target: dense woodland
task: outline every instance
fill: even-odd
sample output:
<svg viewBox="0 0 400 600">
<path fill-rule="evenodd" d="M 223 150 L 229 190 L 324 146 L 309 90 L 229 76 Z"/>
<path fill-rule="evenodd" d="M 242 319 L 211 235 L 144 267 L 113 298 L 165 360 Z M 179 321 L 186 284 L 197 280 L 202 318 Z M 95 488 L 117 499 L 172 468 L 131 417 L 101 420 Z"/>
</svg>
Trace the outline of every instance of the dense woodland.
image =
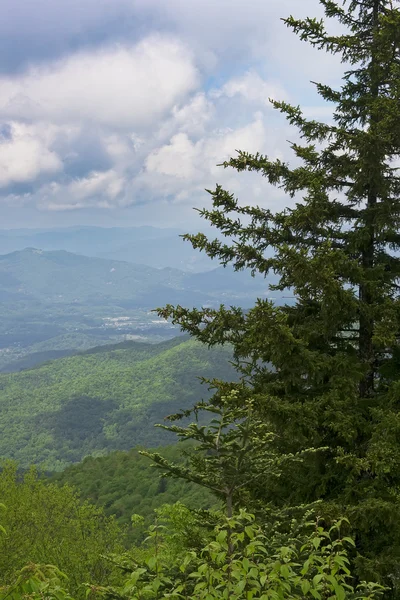
<svg viewBox="0 0 400 600">
<path fill-rule="evenodd" d="M 300 108 L 277 100 L 271 103 L 299 130 L 300 142 L 290 144 L 295 165 L 240 151 L 222 166 L 239 171 L 254 171 L 287 193 L 289 207 L 279 212 L 243 204 L 220 185 L 211 191 L 213 206 L 199 214 L 220 233 L 214 240 L 202 234 L 185 236 L 192 246 L 223 264 L 276 278 L 275 291 L 291 290 L 295 302 L 280 306 L 263 296 L 248 310 L 235 306 L 200 309 L 171 304 L 157 310 L 194 339 L 173 342 L 170 349 L 134 362 L 134 357 L 103 349 L 82 357 L 71 357 L 2 379 L 3 406 L 14 416 L 2 424 L 4 435 L 14 435 L 20 459 L 39 422 L 48 423 L 55 406 L 64 407 L 60 399 L 69 387 L 75 396 L 66 406 L 79 407 L 87 391 L 78 375 L 82 359 L 95 371 L 90 399 L 99 398 L 108 413 L 123 411 L 121 421 L 108 421 L 104 412 L 99 417 L 104 439 L 112 439 L 114 423 L 122 429 L 134 397 L 143 398 L 138 413 L 147 405 L 140 382 L 151 381 L 169 401 L 173 414 L 157 429 L 177 436 L 186 452 L 180 457 L 176 449 L 119 453 L 98 459 L 90 458 L 51 480 L 38 477 L 33 470 L 21 474 L 13 464 L 5 464 L 0 481 L 3 509 L 1 538 L 2 600 L 27 598 L 185 599 L 211 600 L 215 598 L 265 600 L 400 598 L 400 392 L 399 371 L 400 179 L 398 172 L 400 149 L 400 6 L 393 0 L 350 0 L 343 5 L 332 0 L 321 0 L 326 20 L 286 18 L 283 22 L 318 52 L 338 53 L 347 67 L 340 89 L 316 83 L 318 94 L 333 106 L 334 121 L 325 124 L 305 117 Z M 43 460 L 48 449 L 53 466 L 78 459 L 75 433 L 64 435 L 74 411 L 56 429 L 56 421 L 38 437 L 44 441 L 37 454 Z M 147 476 L 146 458 L 163 477 L 152 480 L 155 496 L 176 491 L 184 501 L 157 507 L 152 524 L 148 510 L 131 515 L 129 528 L 124 528 L 128 513 L 143 505 L 142 496 L 132 501 Z M 190 356 L 191 370 L 180 374 L 188 403 L 183 407 L 172 373 Z M 196 368 L 206 365 L 211 396 L 206 398 L 194 384 Z M 210 349 L 220 357 L 233 356 L 233 373 L 217 375 Z M 90 432 L 83 428 L 80 456 L 95 451 Z M 83 495 L 106 508 L 81 502 L 66 482 L 74 483 Z M 19 400 L 24 385 L 35 389 L 25 404 Z M 187 482 L 189 487 L 167 487 L 166 478 Z M 18 433 L 21 423 L 31 423 L 25 438 Z M 128 364 L 133 364 L 129 378 L 123 377 Z M 128 484 L 118 481 L 127 473 Z"/>
<path fill-rule="evenodd" d="M 152 447 L 162 443 L 170 443 L 175 439 L 168 432 L 155 428 L 154 424 L 161 422 L 166 415 L 190 408 L 197 399 L 210 397 L 207 386 L 201 384 L 201 377 L 210 378 L 214 376 L 228 379 L 236 377 L 230 362 L 232 355 L 230 347 L 209 349 L 195 340 L 179 337 L 169 341 L 154 345 L 137 342 L 127 342 L 113 346 L 100 347 L 75 356 L 55 360 L 26 371 L 0 375 L 2 435 L 0 439 L 0 456 L 17 460 L 24 469 L 33 461 L 49 471 L 58 470 L 91 454 L 100 455 L 113 450 L 127 450 L 138 444 Z"/>
<path fill-rule="evenodd" d="M 167 504 L 173 504 L 178 500 L 192 509 L 206 509 L 219 506 L 218 500 L 206 489 L 184 479 L 160 478 L 148 458 L 139 452 L 144 448 L 136 448 L 126 452 L 116 451 L 102 457 L 86 457 L 82 462 L 67 467 L 64 471 L 50 476 L 51 480 L 62 485 L 67 484 L 79 492 L 80 497 L 103 509 L 106 516 L 115 516 L 117 523 L 123 527 L 129 542 L 143 539 L 146 528 L 153 524 L 155 510 Z M 171 462 L 186 464 L 193 450 L 189 445 L 175 444 L 156 450 Z M 141 528 L 132 525 L 131 518 L 133 514 L 141 515 L 144 520 Z"/>
</svg>

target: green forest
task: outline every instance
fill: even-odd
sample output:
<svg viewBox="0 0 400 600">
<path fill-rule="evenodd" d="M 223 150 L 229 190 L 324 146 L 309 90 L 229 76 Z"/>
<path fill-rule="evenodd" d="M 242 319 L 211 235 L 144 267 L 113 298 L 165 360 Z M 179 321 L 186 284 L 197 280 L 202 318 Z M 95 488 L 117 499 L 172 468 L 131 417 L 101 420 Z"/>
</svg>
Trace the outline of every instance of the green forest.
<svg viewBox="0 0 400 600">
<path fill-rule="evenodd" d="M 236 377 L 231 363 L 232 352 L 229 347 L 209 349 L 195 340 L 179 337 L 159 344 L 147 344 L 139 342 L 126 342 L 113 346 L 103 346 L 75 356 L 58 359 L 25 371 L 0 375 L 0 410 L 2 429 L 0 441 L 0 456 L 18 461 L 22 468 L 33 462 L 50 471 L 58 470 L 91 454 L 100 455 L 113 450 L 127 450 L 139 444 L 151 447 L 175 441 L 171 434 L 154 426 L 170 414 L 189 409 L 197 400 L 211 396 L 207 385 L 202 385 L 200 378 L 218 377 L 229 380 Z"/>
<path fill-rule="evenodd" d="M 220 167 L 261 178 L 287 195 L 287 204 L 274 209 L 248 204 L 220 185 L 208 190 L 211 202 L 198 214 L 219 233 L 213 238 L 202 233 L 183 236 L 192 247 L 223 265 L 274 279 L 270 290 L 284 295 L 289 289 L 293 302 L 280 305 L 263 295 L 249 308 L 227 305 L 194 307 L 171 303 L 157 309 L 157 314 L 188 335 L 155 345 L 134 343 L 61 358 L 25 371 L 0 375 L 1 453 L 5 460 L 0 476 L 0 600 L 149 600 L 153 599 L 242 600 L 400 600 L 400 344 L 400 232 L 400 10 L 396 0 L 319 0 L 325 18 L 283 18 L 284 25 L 321 55 L 325 52 L 338 55 L 346 67 L 340 86 L 333 88 L 323 82 L 310 84 L 333 109 L 333 119 L 323 122 L 308 118 L 301 108 L 285 101 L 271 100 L 272 107 L 298 129 L 297 142 L 289 142 L 293 162 L 240 150 Z"/>
<path fill-rule="evenodd" d="M 207 509 L 218 505 L 217 499 L 206 489 L 183 479 L 161 478 L 148 458 L 139 452 L 145 448 L 136 448 L 129 451 L 115 451 L 103 457 L 86 457 L 82 462 L 69 466 L 63 471 L 52 476 L 47 475 L 52 482 L 73 487 L 81 498 L 103 509 L 106 516 L 114 516 L 117 523 L 123 527 L 129 540 L 142 539 L 146 527 L 152 526 L 156 508 L 160 509 L 164 504 L 173 504 L 178 500 L 191 509 Z M 156 449 L 170 461 L 186 464 L 193 450 L 190 445 L 175 444 Z M 144 520 L 141 528 L 134 527 L 130 519 L 133 514 L 141 515 Z"/>
</svg>

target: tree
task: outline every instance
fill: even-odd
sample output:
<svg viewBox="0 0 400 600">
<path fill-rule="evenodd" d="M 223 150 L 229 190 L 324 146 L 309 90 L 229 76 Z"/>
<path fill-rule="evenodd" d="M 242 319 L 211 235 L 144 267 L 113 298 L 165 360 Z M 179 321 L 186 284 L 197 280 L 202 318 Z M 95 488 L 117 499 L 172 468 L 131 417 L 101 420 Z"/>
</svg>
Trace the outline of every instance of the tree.
<svg viewBox="0 0 400 600">
<path fill-rule="evenodd" d="M 113 565 L 105 558 L 106 554 L 122 551 L 124 538 L 122 532 L 111 517 L 106 517 L 103 510 L 81 501 L 72 488 L 66 485 L 62 487 L 40 479 L 34 468 L 24 474 L 23 479 L 13 463 L 6 463 L 0 475 L 0 498 L 5 507 L 1 512 L 0 521 L 6 532 L 0 530 L 0 575 L 1 585 L 14 585 L 17 571 L 24 568 L 24 573 L 30 575 L 30 568 L 25 569 L 27 563 L 56 564 L 68 577 L 68 590 L 77 595 L 80 584 L 85 581 L 92 581 L 98 584 L 109 584 L 117 581 Z"/>
<path fill-rule="evenodd" d="M 181 441 L 191 440 L 192 444 L 181 453 L 186 459 L 184 464 L 173 462 L 160 453 L 142 450 L 140 454 L 150 458 L 157 467 L 163 470 L 162 477 L 173 477 L 197 484 L 213 493 L 222 503 L 221 508 L 229 519 L 245 507 L 271 516 L 271 509 L 276 520 L 282 519 L 282 511 L 272 510 L 274 506 L 259 505 L 266 486 L 274 488 L 287 464 L 298 465 L 305 456 L 316 451 L 311 447 L 296 454 L 277 452 L 274 444 L 276 436 L 254 410 L 252 397 L 244 398 L 248 391 L 243 385 L 208 381 L 217 388 L 211 401 L 200 401 L 193 409 L 167 417 L 167 420 L 175 422 L 195 412 L 197 421 L 186 426 L 172 425 L 157 425 L 176 434 Z M 207 521 L 214 511 L 215 507 L 208 511 L 202 511 Z M 306 510 L 311 507 L 289 507 L 297 512 Z M 253 492 L 249 496 L 249 488 Z M 239 387 L 241 392 L 239 402 Z M 199 412 L 203 418 L 198 418 Z"/>
<path fill-rule="evenodd" d="M 191 598 L 201 600 L 228 598 L 233 600 L 290 598 L 294 600 L 331 598 L 355 600 L 380 600 L 385 589 L 374 583 L 363 582 L 355 588 L 349 568 L 348 549 L 353 544 L 352 539 L 341 537 L 340 522 L 327 531 L 317 522 L 311 531 L 305 531 L 282 546 L 280 536 L 266 537 L 262 530 L 254 521 L 253 516 L 242 510 L 237 517 L 225 519 L 215 529 L 211 540 L 205 544 L 199 556 L 196 552 L 166 552 L 157 526 L 150 528 L 148 541 L 150 553 L 138 560 L 129 555 L 115 558 L 115 562 L 125 574 L 123 584 L 111 587 L 83 583 L 86 599 L 132 600 L 168 598 L 172 599 Z M 29 597 L 33 600 L 73 600 L 69 593 L 67 576 L 53 565 L 31 563 L 16 573 L 15 581 L 10 585 L 0 586 L 0 600 L 23 600 Z M 227 542 L 229 530 L 231 537 L 231 545 Z"/>
<path fill-rule="evenodd" d="M 398 0 L 350 0 L 342 6 L 332 0 L 320 0 L 327 18 L 336 18 L 348 32 L 330 36 L 323 20 L 286 18 L 283 22 L 304 40 L 318 49 L 339 55 L 348 68 L 338 91 L 322 83 L 314 84 L 322 98 L 333 105 L 333 123 L 323 123 L 305 118 L 300 108 L 278 101 L 271 101 L 299 131 L 301 141 L 290 145 L 300 167 L 241 151 L 222 165 L 240 171 L 256 171 L 273 185 L 283 188 L 292 204 L 280 213 L 257 206 L 242 206 L 232 194 L 218 185 L 211 193 L 213 206 L 199 213 L 226 238 L 210 240 L 203 234 L 183 236 L 195 247 L 224 264 L 232 264 L 237 271 L 246 268 L 266 276 L 274 271 L 279 281 L 270 288 L 281 291 L 290 289 L 295 299 L 292 305 L 278 306 L 266 299 L 261 299 L 247 312 L 236 307 L 198 310 L 167 306 L 157 312 L 208 345 L 232 343 L 237 367 L 250 391 L 257 415 L 274 431 L 277 452 L 298 453 L 309 447 L 322 448 L 294 467 L 289 462 L 277 488 L 264 487 L 263 502 L 300 503 L 324 499 L 326 512 L 349 514 L 356 536 L 358 572 L 362 578 L 372 575 L 392 584 L 394 597 L 400 597 L 400 514 L 398 495 L 400 480 L 399 342 L 400 208 L 400 180 L 396 163 L 400 155 L 400 14 Z M 259 492 L 248 485 L 248 494 Z"/>
<path fill-rule="evenodd" d="M 246 503 L 246 490 L 250 483 L 254 485 L 256 480 L 279 476 L 279 463 L 295 457 L 278 456 L 271 448 L 274 435 L 266 427 L 253 413 L 251 398 L 242 406 L 235 406 L 236 402 L 237 390 L 229 391 L 226 397 L 220 389 L 211 403 L 205 402 L 200 403 L 195 407 L 196 412 L 208 413 L 211 418 L 207 424 L 192 423 L 184 427 L 176 425 L 161 427 L 175 433 L 182 441 L 187 440 L 196 441 L 195 445 L 185 452 L 188 464 L 173 463 L 157 452 L 141 451 L 141 454 L 152 459 L 157 466 L 164 470 L 163 476 L 170 476 L 196 483 L 212 491 L 214 495 L 222 501 L 224 510 L 228 518 L 232 517 L 235 509 L 237 510 Z M 170 416 L 169 420 L 178 420 L 185 413 Z"/>
</svg>

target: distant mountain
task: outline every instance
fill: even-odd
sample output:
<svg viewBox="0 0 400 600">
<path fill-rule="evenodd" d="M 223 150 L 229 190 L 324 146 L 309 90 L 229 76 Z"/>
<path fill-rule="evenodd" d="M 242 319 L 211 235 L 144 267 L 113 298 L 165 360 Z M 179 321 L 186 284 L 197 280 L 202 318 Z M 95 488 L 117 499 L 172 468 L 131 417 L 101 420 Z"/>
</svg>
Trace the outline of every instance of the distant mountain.
<svg viewBox="0 0 400 600">
<path fill-rule="evenodd" d="M 28 296 L 47 303 L 108 303 L 115 300 L 122 301 L 137 299 L 139 304 L 143 304 L 141 298 L 149 294 L 162 296 L 161 290 L 179 288 L 185 277 L 185 273 L 170 269 L 159 270 L 143 265 L 134 265 L 128 262 L 114 261 L 83 256 L 63 251 L 45 251 L 33 248 L 27 248 L 23 250 L 0 256 L 0 301 L 2 293 L 6 299 L 10 294 L 14 298 Z"/>
<path fill-rule="evenodd" d="M 174 442 L 176 437 L 161 429 L 153 427 L 154 423 L 161 422 L 166 415 L 191 407 L 193 403 L 209 395 L 207 387 L 200 384 L 199 377 L 219 377 L 231 380 L 237 377 L 230 363 L 231 353 L 229 348 L 208 349 L 196 341 L 181 337 L 159 344 L 128 342 L 110 347 L 105 346 L 67 358 L 61 358 L 29 370 L 0 376 L 0 457 L 17 459 L 22 467 L 35 463 L 42 463 L 47 470 L 58 470 L 90 454 L 99 455 L 115 450 L 127 450 L 139 444 L 147 447 Z"/>
<path fill-rule="evenodd" d="M 205 303 L 218 302 L 220 298 L 227 297 L 231 300 L 246 297 L 254 299 L 257 294 L 267 295 L 267 283 L 261 278 L 253 279 L 248 272 L 235 273 L 230 269 L 219 268 L 215 270 L 199 274 L 189 274 L 173 268 L 156 269 L 148 266 L 83 256 L 63 251 L 44 251 L 33 247 L 5 255 L 0 255 L 0 301 L 4 303 L 27 299 L 48 304 L 78 304 L 105 305 L 118 303 L 123 307 L 141 306 L 146 307 L 154 307 L 166 303 L 181 303 L 198 306 Z"/>
<path fill-rule="evenodd" d="M 89 256 L 142 264 L 157 268 L 171 267 L 190 272 L 199 272 L 214 268 L 218 266 L 205 255 L 192 248 L 191 244 L 182 240 L 180 235 L 187 232 L 176 229 L 163 229 L 152 227 L 123 228 L 119 227 L 108 228 L 96 227 L 76 227 L 45 230 L 0 230 L 0 254 L 5 254 L 29 247 L 40 248 L 47 251 L 62 250 Z"/>
<path fill-rule="evenodd" d="M 269 285 L 261 276 L 255 279 L 247 272 L 235 272 L 230 268 L 220 268 L 202 273 L 189 273 L 173 268 L 156 269 L 148 266 L 79 255 L 64 251 L 44 251 L 33 247 L 0 256 L 0 310 L 3 318 L 0 322 L 0 371 L 7 369 L 13 370 L 36 363 L 24 360 L 27 355 L 52 351 L 63 351 L 66 355 L 75 348 L 83 349 L 106 343 L 121 341 L 127 338 L 160 341 L 177 335 L 179 331 L 176 327 L 158 318 L 152 309 L 169 304 L 178 304 L 189 307 L 228 305 L 252 306 L 257 297 L 266 297 Z"/>
</svg>

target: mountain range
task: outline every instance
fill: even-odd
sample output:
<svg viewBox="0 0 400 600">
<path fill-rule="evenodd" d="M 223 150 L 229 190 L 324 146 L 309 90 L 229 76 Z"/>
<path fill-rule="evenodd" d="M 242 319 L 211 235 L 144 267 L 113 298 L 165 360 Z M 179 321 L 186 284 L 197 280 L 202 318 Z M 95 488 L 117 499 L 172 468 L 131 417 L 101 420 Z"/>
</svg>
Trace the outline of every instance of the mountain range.
<svg viewBox="0 0 400 600">
<path fill-rule="evenodd" d="M 191 307 L 216 306 L 220 304 L 250 306 L 257 297 L 265 297 L 269 283 L 261 277 L 253 279 L 248 272 L 235 272 L 230 268 L 221 267 L 202 273 L 191 273 L 171 268 L 157 269 L 149 266 L 79 255 L 62 250 L 49 251 L 33 248 L 28 248 L 0 256 L 0 310 L 3 318 L 0 322 L 0 370 L 26 356 L 37 353 L 83 349 L 106 343 L 121 341 L 128 338 L 158 341 L 176 336 L 179 332 L 175 327 L 159 318 L 152 310 L 170 303 Z"/>
<path fill-rule="evenodd" d="M 0 255 L 0 301 L 10 298 L 14 300 L 27 299 L 34 302 L 45 302 L 49 304 L 63 304 L 68 303 L 105 305 L 118 302 L 128 306 L 156 306 L 158 302 L 187 302 L 198 306 L 205 303 L 218 301 L 225 296 L 231 298 L 243 298 L 256 293 L 267 293 L 267 284 L 263 278 L 254 279 L 248 272 L 235 273 L 232 269 L 220 267 L 209 272 L 192 274 L 177 269 L 167 268 L 158 269 L 144 265 L 120 261 L 102 259 L 84 256 L 64 251 L 44 251 L 33 247 L 5 255 Z"/>
<path fill-rule="evenodd" d="M 184 242 L 180 236 L 186 232 L 171 228 L 165 229 L 146 226 L 125 228 L 119 227 L 77 227 L 53 229 L 32 230 L 28 229 L 0 230 L 0 254 L 6 254 L 29 247 L 39 248 L 48 251 L 61 250 L 93 257 L 132 262 L 136 264 L 143 264 L 156 268 L 170 267 L 190 272 L 199 272 L 213 269 L 218 265 L 206 256 L 193 248 L 189 242 Z"/>
</svg>

